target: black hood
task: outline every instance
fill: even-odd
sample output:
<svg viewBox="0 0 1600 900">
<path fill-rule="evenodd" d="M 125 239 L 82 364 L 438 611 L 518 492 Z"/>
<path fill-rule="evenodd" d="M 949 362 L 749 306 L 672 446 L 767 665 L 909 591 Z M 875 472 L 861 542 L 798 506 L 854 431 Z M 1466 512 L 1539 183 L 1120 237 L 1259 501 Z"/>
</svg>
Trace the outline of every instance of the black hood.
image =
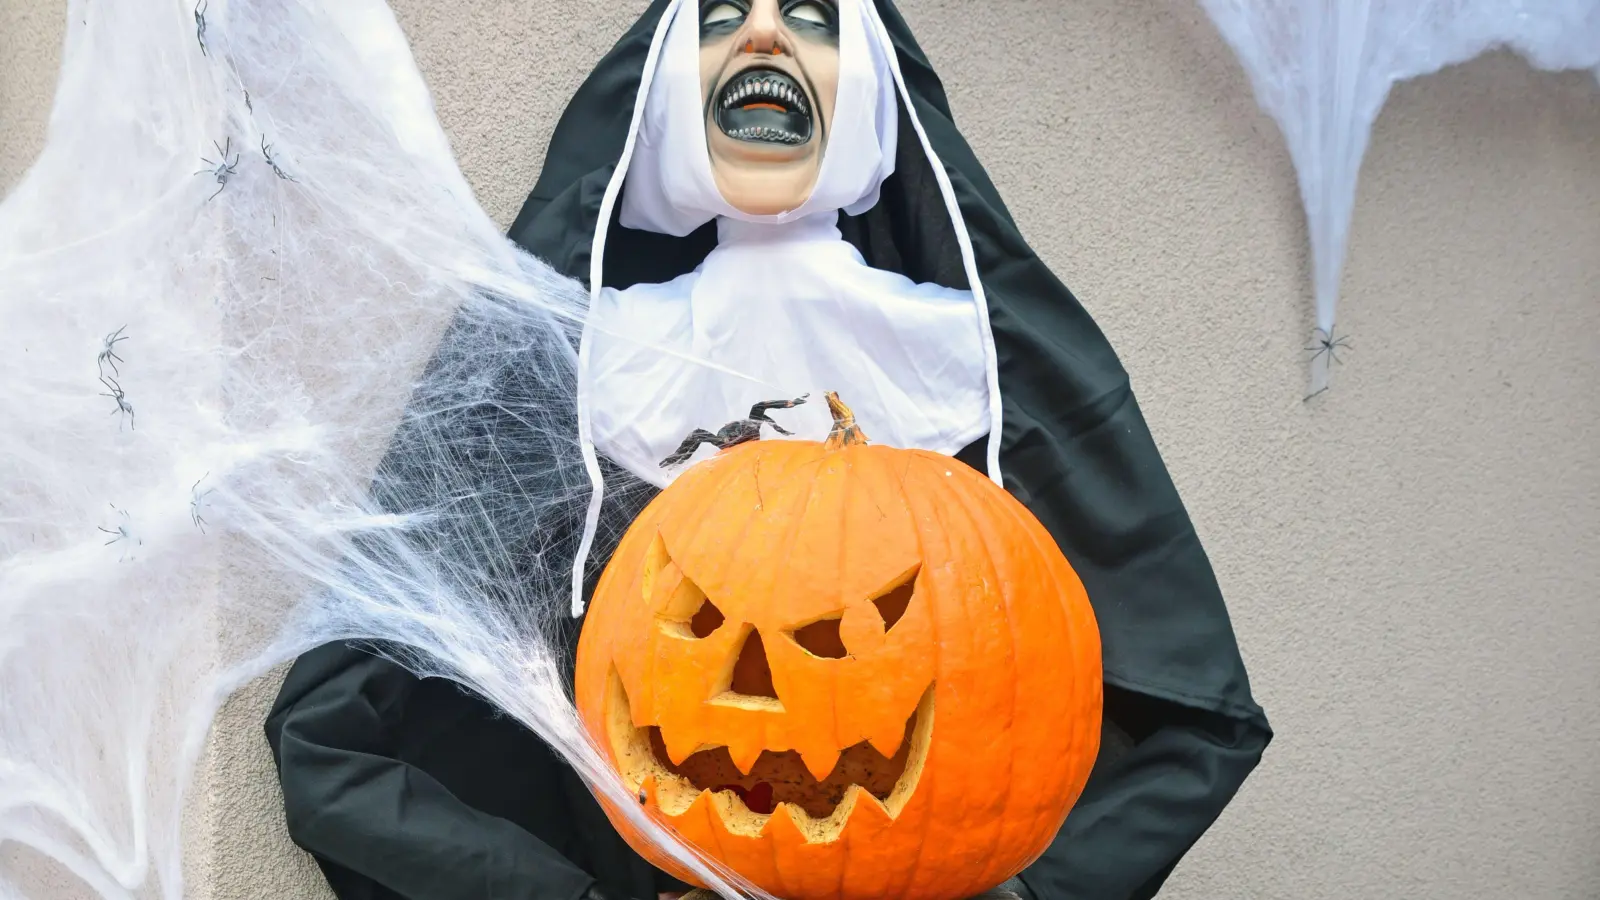
<svg viewBox="0 0 1600 900">
<path fill-rule="evenodd" d="M 1021 877 L 1037 900 L 1131 900 L 1152 897 L 1256 766 L 1272 734 L 1250 687 L 1215 575 L 1142 417 L 1122 365 L 1085 308 L 1031 250 L 953 119 L 940 81 L 892 2 L 876 0 L 912 101 L 902 109 L 896 166 L 873 209 L 841 219 L 840 229 L 872 266 L 953 288 L 972 288 L 948 206 L 910 117 L 913 112 L 951 183 L 987 302 L 996 353 L 1004 424 L 999 447 L 1005 486 L 1046 526 L 1085 584 L 1102 632 L 1107 727 L 1095 771 L 1055 842 Z M 577 779 L 535 736 L 451 684 L 437 685 L 355 647 L 329 646 L 302 657 L 288 676 L 267 728 L 279 768 L 291 836 L 315 855 L 340 898 L 512 896 L 568 900 L 595 880 L 617 896 L 647 896 L 677 886 L 625 846 Z M 570 398 L 552 396 L 535 374 L 553 361 L 517 357 L 521 339 L 463 313 L 447 331 L 431 367 L 490 387 L 490 395 L 440 415 L 404 416 L 380 471 L 378 502 L 395 510 L 449 503 L 407 442 L 456 447 L 457 480 L 476 470 L 487 492 L 541 496 L 587 490 L 567 436 L 517 441 L 513 459 L 499 437 L 527 430 L 522 407 L 576 419 Z M 626 141 L 649 47 L 669 0 L 655 0 L 579 88 L 554 131 L 541 175 L 510 231 L 510 238 L 557 270 L 587 284 L 598 213 Z M 493 534 L 507 543 L 512 570 L 493 573 L 505 585 L 561 576 L 561 568 L 519 562 L 572 555 L 583 521 L 514 504 L 497 504 L 461 525 L 463 541 L 441 541 L 441 551 L 470 553 L 472 535 Z M 611 287 L 664 282 L 694 269 L 716 244 L 714 222 L 682 238 L 622 228 L 612 215 L 602 278 Z M 617 503 L 618 517 L 597 535 L 590 585 L 627 520 L 650 494 L 641 490 Z M 983 470 L 982 441 L 960 456 Z M 483 360 L 486 345 L 505 351 Z"/>
</svg>

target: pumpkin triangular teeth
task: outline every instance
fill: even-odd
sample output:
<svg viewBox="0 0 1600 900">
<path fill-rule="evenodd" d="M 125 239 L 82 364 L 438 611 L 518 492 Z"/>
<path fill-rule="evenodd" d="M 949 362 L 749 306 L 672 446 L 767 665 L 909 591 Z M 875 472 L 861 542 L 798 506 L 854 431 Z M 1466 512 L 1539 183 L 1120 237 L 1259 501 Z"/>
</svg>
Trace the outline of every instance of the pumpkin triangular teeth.
<svg viewBox="0 0 1600 900">
<path fill-rule="evenodd" d="M 867 737 L 868 743 L 880 754 L 887 759 L 892 759 L 898 752 L 906 736 L 904 723 L 897 725 L 891 725 Z"/>
<path fill-rule="evenodd" d="M 732 790 L 715 791 L 704 790 L 697 797 L 693 806 L 705 806 L 698 813 L 691 808 L 691 818 L 702 814 L 707 822 L 715 821 L 720 822 L 722 829 L 731 834 L 747 837 L 756 837 L 763 831 L 770 816 L 752 813 Z"/>
<path fill-rule="evenodd" d="M 767 839 L 777 838 L 778 831 L 790 831 L 792 839 L 789 843 L 795 844 L 807 842 L 805 831 L 796 820 L 796 817 L 807 817 L 803 810 L 789 803 L 779 803 L 762 827 L 761 836 Z"/>
<path fill-rule="evenodd" d="M 836 747 L 822 744 L 815 746 L 803 748 L 799 752 L 803 762 L 810 774 L 819 782 L 824 781 L 831 775 L 841 756 L 841 751 Z"/>
<path fill-rule="evenodd" d="M 894 818 L 882 802 L 874 795 L 857 785 L 851 785 L 840 805 L 842 809 L 848 806 L 849 821 L 852 827 L 859 834 L 871 835 L 893 824 Z"/>
<path fill-rule="evenodd" d="M 717 803 L 715 795 L 708 789 L 702 789 L 684 809 L 681 813 L 681 817 L 690 821 L 703 821 L 709 823 L 720 820 L 727 829 L 729 821 L 724 805 Z"/>
<path fill-rule="evenodd" d="M 703 746 L 700 742 L 694 739 L 687 729 L 669 729 L 662 728 L 660 733 L 671 763 L 675 766 L 681 765 L 691 755 Z"/>
<path fill-rule="evenodd" d="M 741 774 L 748 776 L 763 752 L 763 748 L 759 739 L 753 740 L 743 740 L 728 746 L 728 752 L 733 763 Z"/>
</svg>

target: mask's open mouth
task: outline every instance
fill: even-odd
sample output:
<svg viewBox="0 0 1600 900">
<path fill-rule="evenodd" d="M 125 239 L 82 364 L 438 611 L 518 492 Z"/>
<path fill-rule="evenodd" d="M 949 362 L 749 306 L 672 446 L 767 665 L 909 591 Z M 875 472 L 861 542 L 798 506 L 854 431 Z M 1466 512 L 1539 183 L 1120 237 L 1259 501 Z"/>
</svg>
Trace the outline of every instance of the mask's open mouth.
<svg viewBox="0 0 1600 900">
<path fill-rule="evenodd" d="M 800 84 L 788 74 L 775 69 L 757 68 L 744 71 L 729 80 L 717 97 L 714 115 L 719 128 L 731 138 L 742 141 L 798 146 L 810 141 L 813 131 L 813 108 Z"/>
<path fill-rule="evenodd" d="M 837 839 L 857 804 L 874 802 L 893 819 L 914 792 L 926 760 L 932 725 L 934 692 L 931 685 L 906 723 L 903 736 L 892 756 L 886 756 L 865 740 L 844 749 L 825 779 L 815 778 L 798 752 L 763 750 L 747 773 L 736 767 L 726 746 L 705 744 L 678 763 L 672 763 L 658 726 L 634 727 L 626 694 L 619 677 L 613 674 L 607 712 L 609 736 L 622 776 L 643 803 L 652 804 L 671 817 L 683 814 L 703 794 L 709 793 L 729 833 L 759 836 L 773 815 L 784 809 L 810 842 L 825 842 Z"/>
</svg>

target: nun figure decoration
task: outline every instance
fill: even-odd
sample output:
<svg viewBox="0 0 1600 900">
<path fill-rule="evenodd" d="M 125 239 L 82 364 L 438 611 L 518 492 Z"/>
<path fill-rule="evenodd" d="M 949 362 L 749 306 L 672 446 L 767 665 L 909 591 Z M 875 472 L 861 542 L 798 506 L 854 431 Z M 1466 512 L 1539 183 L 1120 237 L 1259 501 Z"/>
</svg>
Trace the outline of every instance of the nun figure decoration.
<svg viewBox="0 0 1600 900">
<path fill-rule="evenodd" d="M 1025 504 L 1053 536 L 1094 603 L 1103 651 L 1105 732 L 1093 776 L 1049 849 L 1005 887 L 1038 900 L 1151 898 L 1256 766 L 1272 732 L 1252 694 L 1217 581 L 1111 347 L 1082 306 L 1029 247 L 953 120 L 940 82 L 891 0 L 655 0 L 579 88 L 556 128 L 542 173 L 509 233 L 517 245 L 590 288 L 591 310 L 577 343 L 578 390 L 570 409 L 593 499 L 584 515 L 494 522 L 501 540 L 523 542 L 529 556 L 565 552 L 582 559 L 578 602 L 633 513 L 684 469 L 720 448 L 748 439 L 824 439 L 832 423 L 821 395 L 840 390 L 877 443 L 942 452 L 989 475 Z M 267 723 L 293 840 L 313 855 L 339 898 L 656 899 L 688 888 L 638 857 L 616 832 L 582 780 L 536 736 L 453 683 L 423 678 L 360 648 L 337 643 L 309 652 L 293 666 Z M 493 373 L 508 400 L 462 426 L 484 440 L 519 423 L 502 411 L 524 401 L 512 366 Z M 545 478 L 566 467 L 535 459 L 511 462 L 514 477 Z M 560 626 L 576 641 L 580 618 Z"/>
</svg>

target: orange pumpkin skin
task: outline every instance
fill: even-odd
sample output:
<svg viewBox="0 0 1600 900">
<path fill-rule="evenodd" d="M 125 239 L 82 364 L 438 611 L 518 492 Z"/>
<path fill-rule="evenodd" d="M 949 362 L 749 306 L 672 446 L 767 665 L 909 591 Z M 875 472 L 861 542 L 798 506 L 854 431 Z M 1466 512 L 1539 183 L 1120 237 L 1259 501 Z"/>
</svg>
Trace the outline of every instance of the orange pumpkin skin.
<svg viewBox="0 0 1600 900">
<path fill-rule="evenodd" d="M 689 469 L 647 507 L 625 535 L 600 581 L 586 615 L 577 657 L 576 701 L 586 727 L 654 818 L 760 887 L 785 900 L 959 900 L 982 892 L 1021 870 L 1047 848 L 1082 790 L 1099 749 L 1102 692 L 1101 649 L 1093 613 L 1080 581 L 1045 529 L 1015 498 L 979 473 L 945 455 L 862 444 L 849 420 L 828 442 L 760 441 L 735 446 Z M 772 779 L 779 804 L 769 815 L 754 812 L 731 792 L 683 774 Z M 606 803 L 608 815 L 631 846 L 656 865 L 693 884 L 693 879 Z M 751 689 L 750 647 L 764 654 L 771 682 Z M 829 814 L 839 783 L 878 779 L 876 791 L 851 786 Z M 832 648 L 813 652 L 817 622 L 834 635 Z M 878 603 L 897 596 L 904 611 Z"/>
</svg>

